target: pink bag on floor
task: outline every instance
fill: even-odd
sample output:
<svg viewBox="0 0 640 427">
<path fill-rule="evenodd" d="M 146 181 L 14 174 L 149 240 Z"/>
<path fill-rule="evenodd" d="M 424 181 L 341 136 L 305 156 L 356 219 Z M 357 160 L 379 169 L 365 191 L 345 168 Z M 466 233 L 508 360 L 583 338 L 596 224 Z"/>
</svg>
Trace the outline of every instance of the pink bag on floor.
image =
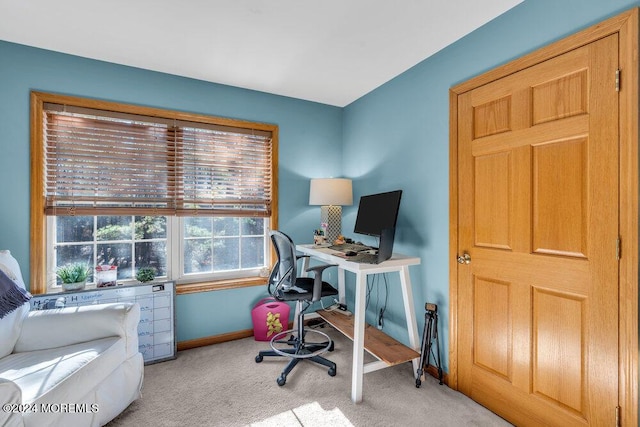
<svg viewBox="0 0 640 427">
<path fill-rule="evenodd" d="M 278 301 L 273 297 L 268 297 L 262 299 L 255 304 L 251 312 L 254 329 L 254 337 L 256 341 L 270 341 L 274 335 L 288 329 L 289 316 L 290 312 L 290 306 L 284 302 Z"/>
</svg>

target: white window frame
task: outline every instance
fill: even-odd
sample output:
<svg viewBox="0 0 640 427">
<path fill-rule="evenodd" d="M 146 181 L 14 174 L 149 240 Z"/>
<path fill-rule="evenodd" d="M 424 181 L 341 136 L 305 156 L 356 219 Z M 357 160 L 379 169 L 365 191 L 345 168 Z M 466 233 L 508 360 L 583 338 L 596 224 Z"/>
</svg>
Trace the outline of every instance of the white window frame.
<svg viewBox="0 0 640 427">
<path fill-rule="evenodd" d="M 269 219 L 265 217 L 263 248 L 265 261 L 263 266 L 245 269 L 228 270 L 210 273 L 197 273 L 185 274 L 183 269 L 184 263 L 184 217 L 170 218 L 178 220 L 176 226 L 172 227 L 172 245 L 171 250 L 179 255 L 170 258 L 171 266 L 168 270 L 175 272 L 174 280 L 181 284 L 197 283 L 210 280 L 226 280 L 250 277 L 259 277 L 264 276 L 264 268 L 271 266 L 270 253 L 270 245 L 269 232 L 270 228 Z"/>
<path fill-rule="evenodd" d="M 270 227 L 268 218 L 264 218 L 263 250 L 265 263 L 261 266 L 250 268 L 201 273 L 184 274 L 184 221 L 185 217 L 167 216 L 166 226 L 167 230 L 166 244 L 167 250 L 167 277 L 163 276 L 159 279 L 175 281 L 178 285 L 183 284 L 199 283 L 205 281 L 223 281 L 251 277 L 264 277 L 266 268 L 270 268 L 270 242 L 269 235 Z M 50 291 L 60 290 L 61 286 L 56 283 L 55 267 L 56 261 L 55 247 L 56 243 L 56 216 L 47 216 L 47 242 L 46 246 L 47 274 L 47 286 Z M 135 284 L 136 280 L 132 278 L 128 280 L 119 280 L 118 284 Z M 95 239 L 84 243 L 96 245 Z"/>
</svg>

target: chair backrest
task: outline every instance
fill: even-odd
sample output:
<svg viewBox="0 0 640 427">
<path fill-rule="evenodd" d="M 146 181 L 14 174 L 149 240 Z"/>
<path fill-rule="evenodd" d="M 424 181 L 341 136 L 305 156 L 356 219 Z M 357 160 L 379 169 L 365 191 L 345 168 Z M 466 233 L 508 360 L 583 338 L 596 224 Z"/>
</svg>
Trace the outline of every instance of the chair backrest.
<svg viewBox="0 0 640 427">
<path fill-rule="evenodd" d="M 270 294 L 274 295 L 279 291 L 285 291 L 294 286 L 297 275 L 297 260 L 295 250 L 295 246 L 291 238 L 284 233 L 275 230 L 270 232 L 270 237 L 278 259 L 271 273 L 269 281 L 269 290 Z"/>
</svg>

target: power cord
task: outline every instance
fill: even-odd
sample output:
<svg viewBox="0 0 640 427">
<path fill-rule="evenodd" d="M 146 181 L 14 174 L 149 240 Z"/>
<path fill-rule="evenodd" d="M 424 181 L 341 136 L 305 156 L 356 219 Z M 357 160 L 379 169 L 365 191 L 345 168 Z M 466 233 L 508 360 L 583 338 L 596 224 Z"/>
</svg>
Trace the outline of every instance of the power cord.
<svg viewBox="0 0 640 427">
<path fill-rule="evenodd" d="M 384 280 L 385 288 L 385 298 L 383 307 L 379 310 L 377 326 L 378 329 L 382 330 L 384 326 L 384 313 L 386 310 L 389 295 L 388 286 L 389 286 L 388 282 L 388 278 L 386 273 L 382 274 Z M 377 309 L 377 303 L 376 305 L 376 311 Z"/>
<path fill-rule="evenodd" d="M 375 281 L 375 276 L 371 277 L 367 277 L 366 298 L 365 310 L 368 309 L 370 303 L 370 299 L 371 293 L 373 289 L 373 285 Z"/>
<path fill-rule="evenodd" d="M 384 326 L 384 314 L 385 308 L 381 308 L 379 314 L 378 319 L 378 323 L 377 328 L 380 330 L 382 330 Z"/>
</svg>

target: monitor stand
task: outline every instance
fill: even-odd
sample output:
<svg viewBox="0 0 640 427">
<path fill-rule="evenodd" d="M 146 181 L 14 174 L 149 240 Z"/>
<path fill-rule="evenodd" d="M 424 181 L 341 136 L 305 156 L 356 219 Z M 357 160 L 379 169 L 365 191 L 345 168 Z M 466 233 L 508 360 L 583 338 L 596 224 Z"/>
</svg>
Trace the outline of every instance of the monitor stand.
<svg viewBox="0 0 640 427">
<path fill-rule="evenodd" d="M 382 262 L 391 258 L 393 251 L 394 240 L 395 234 L 395 228 L 388 228 L 382 230 L 380 237 L 378 252 L 378 263 Z"/>
</svg>

